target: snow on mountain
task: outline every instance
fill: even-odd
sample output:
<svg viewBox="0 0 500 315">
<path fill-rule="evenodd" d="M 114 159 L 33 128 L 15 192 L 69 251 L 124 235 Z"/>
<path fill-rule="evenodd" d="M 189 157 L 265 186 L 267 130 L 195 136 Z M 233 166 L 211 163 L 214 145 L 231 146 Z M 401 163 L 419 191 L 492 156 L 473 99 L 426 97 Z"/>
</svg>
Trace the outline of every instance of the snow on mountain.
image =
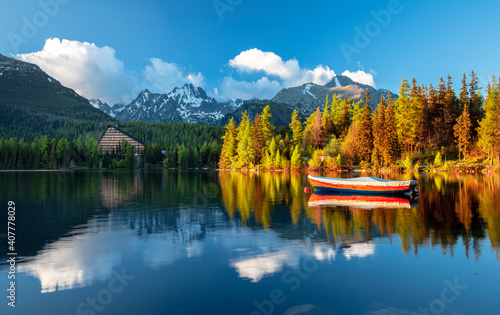
<svg viewBox="0 0 500 315">
<path fill-rule="evenodd" d="M 387 90 L 378 90 L 370 86 L 356 82 L 345 76 L 340 75 L 333 78 L 330 82 L 323 86 L 312 83 L 307 83 L 297 87 L 286 88 L 277 93 L 272 101 L 284 104 L 291 109 L 297 109 L 301 115 L 308 116 L 315 111 L 317 107 L 323 108 L 327 96 L 331 99 L 334 94 L 341 98 L 348 98 L 357 101 L 365 97 L 365 92 L 368 88 L 371 97 L 370 108 L 375 109 L 380 100 L 381 95 L 387 96 Z M 392 94 L 392 98 L 397 98 L 397 94 Z"/>
<path fill-rule="evenodd" d="M 202 88 L 189 84 L 175 88 L 170 92 L 166 94 L 153 93 L 148 90 L 143 90 L 129 105 L 115 105 L 111 107 L 108 104 L 91 100 L 93 106 L 100 109 L 119 120 L 126 121 L 176 121 L 214 125 L 222 125 L 233 116 L 236 121 L 244 108 L 251 109 L 256 113 L 267 104 L 271 104 L 277 109 L 276 113 L 287 113 L 297 109 L 302 116 L 308 116 L 319 107 L 323 109 L 327 95 L 331 99 L 334 94 L 341 98 L 348 98 L 357 101 L 364 98 L 367 88 L 371 94 L 370 108 L 375 109 L 382 94 L 386 99 L 389 91 L 382 89 L 378 90 L 370 86 L 356 82 L 348 77 L 339 75 L 335 77 L 324 86 L 309 82 L 300 86 L 283 89 L 272 99 L 260 101 L 256 99 L 244 101 L 240 99 L 218 103 L 214 98 L 209 96 Z M 290 117 L 281 115 L 276 123 L 287 125 L 286 121 Z M 397 98 L 397 94 L 392 94 L 392 98 Z"/>
<path fill-rule="evenodd" d="M 152 93 L 146 89 L 139 94 L 137 98 L 115 115 L 117 119 L 125 121 L 135 121 L 139 120 L 152 121 L 179 121 L 191 123 L 199 123 L 217 125 L 225 115 L 234 110 L 230 107 L 222 106 L 213 98 L 208 96 L 204 90 L 191 84 L 186 84 L 182 87 L 177 87 L 167 94 Z"/>
<path fill-rule="evenodd" d="M 235 100 L 230 100 L 226 102 L 219 103 L 221 106 L 229 108 L 234 111 L 235 110 L 239 108 L 245 101 L 241 99 L 237 99 Z"/>
<path fill-rule="evenodd" d="M 120 112 L 124 109 L 124 105 L 120 104 L 116 104 L 112 106 L 109 105 L 109 104 L 98 99 L 89 99 L 89 103 L 94 107 L 101 110 L 102 111 L 111 116 L 114 117 Z"/>
</svg>

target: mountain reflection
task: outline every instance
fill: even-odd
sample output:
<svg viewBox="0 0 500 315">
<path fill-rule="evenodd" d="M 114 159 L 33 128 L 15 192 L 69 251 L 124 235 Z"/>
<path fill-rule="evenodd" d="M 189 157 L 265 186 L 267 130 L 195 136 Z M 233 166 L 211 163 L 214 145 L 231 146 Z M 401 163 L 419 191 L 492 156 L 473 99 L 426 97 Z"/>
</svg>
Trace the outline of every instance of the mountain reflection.
<svg viewBox="0 0 500 315">
<path fill-rule="evenodd" d="M 417 257 L 420 248 L 440 247 L 443 254 L 453 256 L 457 247 L 473 259 L 480 259 L 482 251 L 491 249 L 498 260 L 500 251 L 500 182 L 498 176 L 443 174 L 419 175 L 419 204 L 398 200 L 391 206 L 378 203 L 367 205 L 344 203 L 329 197 L 319 202 L 302 190 L 307 183 L 305 174 L 282 173 L 180 172 L 39 173 L 3 174 L 7 192 L 25 211 L 18 213 L 18 254 L 24 258 L 19 264 L 19 271 L 40 279 L 42 293 L 88 286 L 111 278 L 113 269 L 122 266 L 124 256 L 134 255 L 148 269 L 160 269 L 169 265 L 203 257 L 216 249 L 222 262 L 234 270 L 240 278 L 255 282 L 289 268 L 296 269 L 304 259 L 311 258 L 328 264 L 339 258 L 350 260 L 375 255 L 379 240 L 399 238 L 403 253 L 412 253 Z M 28 192 L 30 199 L 21 198 Z M 1 254 L 3 262 L 6 255 L 4 250 Z"/>
</svg>

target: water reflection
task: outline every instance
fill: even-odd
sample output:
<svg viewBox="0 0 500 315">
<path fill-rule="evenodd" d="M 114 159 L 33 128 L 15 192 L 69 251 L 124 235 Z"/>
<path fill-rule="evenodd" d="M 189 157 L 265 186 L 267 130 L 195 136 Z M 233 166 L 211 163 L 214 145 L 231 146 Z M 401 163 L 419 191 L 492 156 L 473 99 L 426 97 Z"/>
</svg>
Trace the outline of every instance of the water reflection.
<svg viewBox="0 0 500 315">
<path fill-rule="evenodd" d="M 35 173 L 2 173 L 3 187 L 10 198 L 19 200 L 18 206 L 28 210 L 18 213 L 19 254 L 25 258 L 19 265 L 19 271 L 39 279 L 43 293 L 65 290 L 92 285 L 111 278 L 113 269 L 123 265 L 124 257 L 135 257 L 145 268 L 156 270 L 188 260 L 202 259 L 215 250 L 223 263 L 234 270 L 240 278 L 256 283 L 287 268 L 296 269 L 304 258 L 312 258 L 324 263 L 330 263 L 340 256 L 347 260 L 360 259 L 375 255 L 379 241 L 399 237 L 403 253 L 413 253 L 416 258 L 420 248 L 440 247 L 443 254 L 453 257 L 456 248 L 465 249 L 465 254 L 479 261 L 482 251 L 491 249 L 499 260 L 500 238 L 500 184 L 498 176 L 444 174 L 420 175 L 420 195 L 417 203 L 400 197 L 374 201 L 352 196 L 348 199 L 334 195 L 304 194 L 303 189 L 307 183 L 305 174 L 277 173 L 198 172 L 102 173 L 79 172 L 67 173 Z M 2 247 L 2 262 L 7 255 Z M 26 192 L 31 198 L 21 198 Z"/>
<path fill-rule="evenodd" d="M 418 204 L 416 199 L 405 195 L 359 195 L 337 194 L 332 194 L 316 192 L 309 197 L 308 204 L 309 207 L 350 207 L 371 210 L 377 208 L 382 208 L 389 209 L 394 208 L 409 209 L 417 206 Z"/>
</svg>

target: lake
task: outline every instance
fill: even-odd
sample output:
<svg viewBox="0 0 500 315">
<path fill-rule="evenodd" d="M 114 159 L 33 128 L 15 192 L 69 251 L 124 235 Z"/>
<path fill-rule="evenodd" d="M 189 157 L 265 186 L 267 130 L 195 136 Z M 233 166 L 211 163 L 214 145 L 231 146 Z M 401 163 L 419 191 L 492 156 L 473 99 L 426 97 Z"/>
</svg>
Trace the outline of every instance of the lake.
<svg viewBox="0 0 500 315">
<path fill-rule="evenodd" d="M 1 246 L 0 283 L 4 293 L 0 307 L 0 314 L 287 314 L 500 314 L 500 175 L 463 175 L 448 173 L 406 175 L 394 174 L 384 177 L 395 179 L 418 179 L 420 193 L 416 201 L 405 198 L 343 198 L 305 194 L 306 174 L 217 172 L 201 171 L 100 171 L 0 172 L 2 214 L 0 224 Z M 8 201 L 15 201 L 16 309 L 8 306 L 9 272 L 7 235 Z"/>
</svg>

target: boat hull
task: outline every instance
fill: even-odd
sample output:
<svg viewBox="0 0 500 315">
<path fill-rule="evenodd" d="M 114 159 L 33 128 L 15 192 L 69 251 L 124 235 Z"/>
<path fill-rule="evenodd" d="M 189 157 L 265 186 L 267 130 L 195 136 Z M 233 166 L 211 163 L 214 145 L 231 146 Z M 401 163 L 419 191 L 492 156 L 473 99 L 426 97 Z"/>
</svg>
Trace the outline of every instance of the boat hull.
<svg viewBox="0 0 500 315">
<path fill-rule="evenodd" d="M 418 183 L 419 182 L 414 180 L 410 181 L 379 181 L 354 183 L 348 180 L 335 179 L 318 177 L 309 175 L 308 177 L 310 183 L 316 190 L 324 192 L 344 193 L 373 194 L 399 194 L 413 191 Z"/>
<path fill-rule="evenodd" d="M 398 195 L 390 194 L 386 195 L 378 194 L 345 194 L 333 193 L 317 192 L 312 194 L 308 201 L 308 206 L 311 207 L 317 206 L 322 207 L 351 207 L 371 210 L 376 208 L 397 209 L 401 208 L 404 209 L 409 209 L 417 206 L 418 204 L 415 198 L 404 195 Z"/>
</svg>

